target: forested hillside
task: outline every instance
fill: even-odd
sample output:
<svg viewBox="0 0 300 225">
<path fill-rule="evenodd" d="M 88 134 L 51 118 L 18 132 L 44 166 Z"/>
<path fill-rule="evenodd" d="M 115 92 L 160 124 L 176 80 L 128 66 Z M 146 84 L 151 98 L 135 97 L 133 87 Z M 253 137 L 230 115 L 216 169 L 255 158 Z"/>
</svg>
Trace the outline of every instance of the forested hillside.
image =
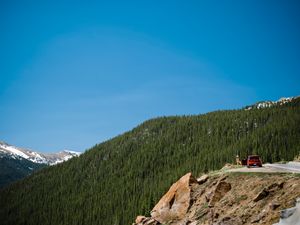
<svg viewBox="0 0 300 225">
<path fill-rule="evenodd" d="M 196 175 L 208 170 L 220 169 L 227 162 L 234 162 L 236 153 L 243 157 L 249 154 L 260 154 L 264 162 L 271 162 L 285 160 L 292 160 L 300 151 L 300 97 L 288 103 L 260 109 L 219 111 L 197 116 L 165 117 L 153 119 L 145 122 L 131 131 L 95 146 L 84 154 L 59 165 L 44 169 L 29 177 L 0 191 L 0 220 L 2 224 L 64 224 L 68 225 L 83 224 L 101 224 L 105 225 L 116 224 L 131 224 L 138 214 L 147 215 L 153 206 L 174 181 L 190 170 Z"/>
<path fill-rule="evenodd" d="M 13 182 L 23 178 L 31 174 L 35 171 L 42 168 L 47 166 L 48 165 L 35 163 L 34 162 L 24 159 L 10 157 L 0 152 L 0 188 Z"/>
</svg>

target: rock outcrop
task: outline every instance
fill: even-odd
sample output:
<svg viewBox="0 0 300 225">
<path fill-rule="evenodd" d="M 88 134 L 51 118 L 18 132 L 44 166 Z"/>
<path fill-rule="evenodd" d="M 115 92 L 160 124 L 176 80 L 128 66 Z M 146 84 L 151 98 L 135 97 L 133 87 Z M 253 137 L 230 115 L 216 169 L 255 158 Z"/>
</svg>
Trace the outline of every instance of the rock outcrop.
<svg viewBox="0 0 300 225">
<path fill-rule="evenodd" d="M 221 182 L 218 182 L 215 189 L 212 197 L 209 203 L 209 206 L 212 207 L 213 207 L 215 203 L 220 201 L 225 195 L 227 192 L 231 190 L 231 184 L 224 181 L 219 181 Z"/>
<path fill-rule="evenodd" d="M 135 221 L 136 224 L 139 224 L 143 222 L 144 221 L 146 220 L 144 219 L 148 219 L 144 216 L 137 216 L 136 220 Z"/>
<path fill-rule="evenodd" d="M 193 186 L 198 185 L 197 181 L 190 172 L 182 177 L 175 183 L 171 187 L 168 192 L 164 195 L 151 211 L 151 217 L 160 222 L 161 223 L 166 223 L 170 221 L 178 221 L 184 218 L 190 206 L 191 197 L 191 193 Z"/>
<path fill-rule="evenodd" d="M 202 184 L 206 182 L 208 180 L 209 176 L 206 174 L 202 175 L 199 179 L 198 177 L 197 180 L 198 184 Z"/>
<path fill-rule="evenodd" d="M 139 216 L 137 217 L 135 223 L 136 221 L 135 225 L 160 225 L 160 223 L 152 218 L 149 217 Z"/>
<path fill-rule="evenodd" d="M 270 185 L 266 188 L 265 188 L 260 192 L 259 193 L 253 200 L 255 202 L 259 201 L 265 198 L 271 193 L 275 192 L 279 189 L 282 189 L 284 184 L 283 182 L 279 183 L 274 183 Z"/>
<path fill-rule="evenodd" d="M 281 214 L 282 219 L 278 225 L 299 225 L 294 221 L 299 221 L 300 213 L 300 206 L 295 207 L 295 201 L 300 195 L 300 177 L 292 174 L 235 174 L 225 173 L 206 175 L 195 179 L 190 172 L 178 180 L 160 200 L 154 207 L 151 212 L 151 217 L 138 216 L 135 225 L 159 225 L 163 224 L 174 225 L 239 225 L 262 224 L 269 225 L 278 223 Z"/>
</svg>

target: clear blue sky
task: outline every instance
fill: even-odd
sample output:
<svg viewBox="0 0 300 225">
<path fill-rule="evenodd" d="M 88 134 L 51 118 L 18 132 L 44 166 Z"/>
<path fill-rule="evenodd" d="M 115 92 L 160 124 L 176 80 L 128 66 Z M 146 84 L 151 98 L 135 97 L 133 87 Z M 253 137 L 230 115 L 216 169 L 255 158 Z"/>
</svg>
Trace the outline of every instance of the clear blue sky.
<svg viewBox="0 0 300 225">
<path fill-rule="evenodd" d="M 67 148 L 82 151 L 95 144 L 131 129 L 143 121 L 150 118 L 165 115 L 199 114 L 219 109 L 233 109 L 262 100 L 275 100 L 283 96 L 300 95 L 300 1 L 283 0 L 189 1 L 68 1 L 64 0 L 56 1 L 0 1 L 0 139 L 12 144 L 45 152 L 52 152 Z"/>
</svg>

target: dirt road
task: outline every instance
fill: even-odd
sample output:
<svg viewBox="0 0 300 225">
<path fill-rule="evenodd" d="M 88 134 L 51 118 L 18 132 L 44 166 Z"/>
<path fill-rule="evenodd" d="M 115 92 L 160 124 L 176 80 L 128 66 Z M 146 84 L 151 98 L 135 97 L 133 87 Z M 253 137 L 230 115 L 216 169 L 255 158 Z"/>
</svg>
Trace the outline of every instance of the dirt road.
<svg viewBox="0 0 300 225">
<path fill-rule="evenodd" d="M 233 169 L 228 170 L 228 172 L 255 172 L 274 173 L 282 173 L 286 172 L 293 173 L 300 173 L 300 163 L 298 162 L 289 162 L 285 164 L 263 164 L 263 167 L 257 167 L 249 168 L 245 167 Z"/>
</svg>

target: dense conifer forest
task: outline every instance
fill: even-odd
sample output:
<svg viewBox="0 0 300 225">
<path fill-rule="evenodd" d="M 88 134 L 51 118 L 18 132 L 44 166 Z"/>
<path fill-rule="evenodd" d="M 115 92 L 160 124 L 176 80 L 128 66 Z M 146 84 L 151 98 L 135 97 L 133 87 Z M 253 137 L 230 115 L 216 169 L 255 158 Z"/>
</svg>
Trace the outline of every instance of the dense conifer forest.
<svg viewBox="0 0 300 225">
<path fill-rule="evenodd" d="M 0 188 L 13 182 L 21 179 L 31 174 L 35 171 L 45 167 L 48 166 L 45 164 L 39 164 L 25 159 L 19 160 L 21 159 L 15 159 L 11 157 L 8 157 L 0 152 Z"/>
<path fill-rule="evenodd" d="M 0 191 L 0 218 L 1 224 L 12 225 L 22 224 L 67 225 L 85 224 L 92 225 L 131 224 L 138 214 L 147 215 L 152 207 L 176 180 L 188 171 L 192 171 L 194 175 L 199 175 L 206 171 L 220 169 L 226 162 L 233 163 L 237 154 L 243 158 L 250 154 L 259 154 L 264 162 L 273 162 L 293 159 L 300 151 L 300 97 L 284 105 L 276 105 L 269 108 L 245 110 L 236 110 L 218 111 L 196 116 L 179 116 L 163 117 L 149 120 L 130 131 L 103 143 L 96 145 L 85 153 L 64 163 L 44 169 Z"/>
</svg>

